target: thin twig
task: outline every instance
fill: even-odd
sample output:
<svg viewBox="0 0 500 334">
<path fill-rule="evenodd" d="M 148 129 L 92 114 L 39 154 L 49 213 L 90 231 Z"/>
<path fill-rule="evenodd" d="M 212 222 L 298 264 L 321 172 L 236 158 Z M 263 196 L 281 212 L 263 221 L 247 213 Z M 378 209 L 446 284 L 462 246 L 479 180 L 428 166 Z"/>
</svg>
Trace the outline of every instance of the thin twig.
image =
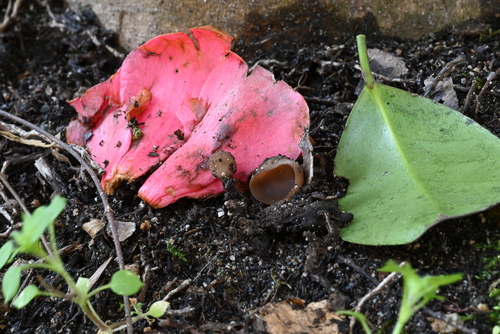
<svg viewBox="0 0 500 334">
<path fill-rule="evenodd" d="M 389 275 L 381 282 L 380 282 L 378 286 L 372 290 L 362 298 L 359 301 L 355 309 L 354 308 L 354 312 L 361 312 L 362 308 L 367 301 L 371 298 L 379 293 L 396 278 L 398 274 L 397 272 L 394 272 Z M 356 321 L 356 317 L 352 316 L 350 320 L 350 324 L 349 333 L 353 333 L 354 328 Z"/>
<path fill-rule="evenodd" d="M 464 333 L 471 334 L 477 334 L 477 330 L 470 329 L 462 325 L 457 322 L 452 320 L 445 317 L 440 313 L 432 311 L 430 308 L 424 306 L 423 311 L 428 314 L 434 318 L 438 319 L 453 327 L 454 327 Z"/>
<path fill-rule="evenodd" d="M 477 82 L 475 81 L 477 80 L 473 80 L 467 94 L 465 103 L 460 110 L 461 112 L 465 114 L 466 113 L 471 101 L 473 93 L 476 87 Z"/>
<path fill-rule="evenodd" d="M 477 97 L 476 102 L 475 114 L 477 115 L 479 112 L 480 105 L 481 103 L 482 97 L 485 93 L 487 88 L 493 80 L 494 79 L 500 74 L 500 68 L 493 73 L 493 75 L 490 75 L 486 82 L 484 84 L 480 92 Z"/>
<path fill-rule="evenodd" d="M 23 0 L 16 0 L 14 4 L 12 4 L 12 0 L 9 0 L 9 2 L 6 10 L 5 13 L 3 21 L 0 25 L 0 33 L 1 33 L 16 19 L 21 5 Z"/>
<path fill-rule="evenodd" d="M 95 184 L 104 207 L 104 211 L 107 218 L 113 239 L 119 267 L 122 271 L 124 268 L 124 260 L 120 242 L 118 237 L 117 228 L 112 209 L 109 203 L 107 195 L 104 192 L 100 184 L 100 180 L 93 170 L 78 153 L 73 150 L 71 146 L 65 143 L 48 132 L 33 124 L 19 117 L 13 115 L 5 111 L 0 109 L 0 116 L 3 116 L 30 128 L 37 131 L 51 141 L 54 142 L 73 156 L 84 168 L 90 176 Z M 130 304 L 127 296 L 123 296 L 125 313 L 126 313 L 127 329 L 128 334 L 133 334 Z"/>
<path fill-rule="evenodd" d="M 21 227 L 23 225 L 20 223 L 18 223 L 11 226 L 4 232 L 0 233 L 0 238 L 8 238 L 13 231 Z"/>
<path fill-rule="evenodd" d="M 338 255 L 337 258 L 341 261 L 350 266 L 357 271 L 363 275 L 373 283 L 376 284 L 380 283 L 378 281 L 378 280 L 371 276 L 364 270 L 355 263 L 354 262 L 353 260 L 346 258 L 340 255 Z"/>
<path fill-rule="evenodd" d="M 465 59 L 463 55 L 460 55 L 453 60 L 446 64 L 446 65 L 437 75 L 428 86 L 425 87 L 425 92 L 423 96 L 425 97 L 429 97 L 434 91 L 434 89 L 439 82 L 443 80 L 443 79 L 453 68 L 453 67 L 462 62 L 466 60 Z"/>
<path fill-rule="evenodd" d="M 0 180 L 18 203 L 22 210 L 28 215 L 30 215 L 30 213 L 24 202 L 20 197 L 15 190 L 8 181 L 6 177 L 2 174 L 0 172 Z"/>
<path fill-rule="evenodd" d="M 191 279 L 186 279 L 177 287 L 171 291 L 161 300 L 166 301 L 167 301 L 171 298 L 176 294 L 182 290 L 185 289 L 190 286 L 193 282 Z"/>
</svg>

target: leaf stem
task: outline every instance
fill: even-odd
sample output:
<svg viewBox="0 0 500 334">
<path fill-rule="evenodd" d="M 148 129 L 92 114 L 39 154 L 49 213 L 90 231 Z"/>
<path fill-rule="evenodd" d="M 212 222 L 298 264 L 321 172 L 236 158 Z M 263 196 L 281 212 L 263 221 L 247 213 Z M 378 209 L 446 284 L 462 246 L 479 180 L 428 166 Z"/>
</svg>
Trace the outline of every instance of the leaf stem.
<svg viewBox="0 0 500 334">
<path fill-rule="evenodd" d="M 366 35 L 358 35 L 356 38 L 357 42 L 359 58 L 360 65 L 363 77 L 364 77 L 365 83 L 368 88 L 372 89 L 374 84 L 374 79 L 371 72 L 367 50 L 366 43 Z"/>
</svg>

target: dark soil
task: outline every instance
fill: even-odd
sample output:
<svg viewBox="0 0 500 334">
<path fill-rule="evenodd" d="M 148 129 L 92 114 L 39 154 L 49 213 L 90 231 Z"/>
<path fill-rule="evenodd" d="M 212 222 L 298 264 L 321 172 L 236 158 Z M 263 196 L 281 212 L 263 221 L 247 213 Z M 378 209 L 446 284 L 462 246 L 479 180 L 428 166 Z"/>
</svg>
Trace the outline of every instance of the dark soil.
<svg viewBox="0 0 500 334">
<path fill-rule="evenodd" d="M 422 274 L 464 273 L 463 281 L 439 290 L 446 300 L 429 302 L 428 309 L 416 314 L 405 328 L 410 333 L 432 333 L 429 311 L 445 314 L 456 313 L 467 318 L 465 326 L 480 333 L 490 333 L 494 322 L 482 303 L 492 309 L 499 301 L 489 297 L 489 287 L 498 277 L 500 270 L 495 266 L 485 267 L 491 259 L 497 259 L 498 250 L 493 247 L 500 238 L 499 216 L 495 210 L 441 223 L 412 244 L 394 247 L 370 247 L 347 243 L 328 233 L 326 217 L 339 227 L 349 223 L 349 215 L 339 212 L 335 199 L 345 193 L 347 182 L 333 176 L 333 158 L 348 114 L 357 98 L 355 93 L 360 77 L 354 36 L 343 36 L 333 45 L 315 44 L 284 48 L 277 45 L 248 52 L 240 42 L 237 52 L 243 52 L 250 65 L 259 62 L 308 98 L 311 115 L 311 136 L 314 141 L 314 180 L 288 202 L 266 206 L 246 194 L 229 193 L 205 200 L 184 199 L 163 209 L 155 210 L 142 203 L 136 195 L 137 185 L 123 185 L 110 200 L 117 219 L 136 223 L 137 231 L 122 244 L 126 264 L 136 266 L 147 286 L 138 297 L 146 309 L 152 302 L 161 299 L 187 279 L 194 281 L 170 299 L 172 311 L 192 307 L 192 311 L 149 324 L 144 321 L 135 324 L 137 334 L 144 331 L 172 333 L 257 332 L 251 310 L 292 297 L 303 299 L 307 303 L 331 298 L 341 308 L 350 309 L 385 276 L 377 271 L 389 259 L 409 261 Z M 105 46 L 121 51 L 112 33 L 101 28 L 91 11 L 74 14 L 57 1 L 49 6 L 29 1 L 21 10 L 18 19 L 0 37 L 0 109 L 21 117 L 63 138 L 66 125 L 77 114 L 66 102 L 113 74 L 122 63 Z M 103 208 L 91 179 L 81 175 L 78 163 L 67 155 L 71 164 L 58 158 L 50 149 L 24 145 L 0 137 L 0 164 L 6 168 L 1 170 L 30 209 L 49 202 L 55 191 L 36 169 L 33 162 L 41 156 L 47 160 L 61 184 L 60 193 L 68 199 L 68 206 L 56 223 L 59 246 L 79 245 L 65 257 L 68 270 L 76 277 L 90 277 L 104 261 L 115 254 L 111 237 L 102 232 L 93 240 L 82 228 L 82 224 L 94 219 L 105 220 Z M 367 44 L 403 58 L 409 70 L 404 82 L 388 83 L 422 96 L 424 79 L 435 76 L 447 63 L 463 54 L 467 60 L 451 69 L 461 111 L 500 136 L 500 80 L 494 79 L 476 108 L 480 89 L 473 89 L 466 106 L 466 98 L 471 85 L 482 85 L 500 65 L 500 35 L 488 34 L 488 28 L 480 25 L 480 30 L 466 26 L 447 30 L 417 41 L 384 38 Z M 96 333 L 96 327 L 73 305 L 60 299 L 38 298 L 20 311 L 1 303 L 0 333 Z M 398 281 L 370 300 L 363 310 L 374 327 L 390 332 L 398 313 L 402 284 Z M 103 319 L 121 321 L 120 298 L 106 291 L 95 298 L 95 306 Z M 31 275 L 32 283 L 39 274 L 50 284 L 64 290 L 61 280 L 47 271 Z M 104 284 L 119 266 L 113 261 L 96 285 Z M 20 209 L 1 204 L 17 223 Z M 0 214 L 0 233 L 13 224 Z M 184 253 L 185 261 L 172 253 L 172 246 Z M 5 202 L 13 196 L 0 185 Z M 490 22 L 492 31 L 500 28 L 498 24 Z M 0 0 L 0 8 L 6 8 L 6 1 Z M 346 333 L 347 322 L 340 328 Z M 361 327 L 356 327 L 356 333 L 362 333 Z"/>
</svg>

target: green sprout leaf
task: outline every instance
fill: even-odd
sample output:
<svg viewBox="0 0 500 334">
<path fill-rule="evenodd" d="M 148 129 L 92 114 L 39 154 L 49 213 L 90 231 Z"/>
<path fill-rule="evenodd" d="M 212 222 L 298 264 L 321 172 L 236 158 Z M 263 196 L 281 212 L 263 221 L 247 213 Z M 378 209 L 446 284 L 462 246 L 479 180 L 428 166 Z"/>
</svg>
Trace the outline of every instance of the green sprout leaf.
<svg viewBox="0 0 500 334">
<path fill-rule="evenodd" d="M 379 271 L 388 272 L 397 272 L 403 275 L 403 296 L 398 319 L 393 333 L 400 333 L 406 323 L 411 317 L 414 314 L 432 299 L 444 300 L 444 297 L 437 295 L 436 292 L 440 286 L 451 284 L 461 280 L 462 278 L 462 274 L 447 275 L 441 276 L 428 276 L 420 277 L 411 266 L 410 264 L 407 264 L 402 267 L 398 266 L 395 262 L 389 261 L 385 266 L 379 269 Z"/>
<path fill-rule="evenodd" d="M 6 303 L 13 299 L 19 289 L 20 283 L 20 277 L 22 270 L 22 266 L 11 266 L 4 275 L 2 282 L 2 291 L 4 298 L 4 302 Z"/>
<path fill-rule="evenodd" d="M 38 289 L 37 286 L 33 285 L 29 285 L 22 291 L 13 303 L 13 306 L 17 308 L 18 309 L 20 309 L 27 305 L 32 300 L 36 297 L 40 295 L 43 295 L 43 292 Z"/>
<path fill-rule="evenodd" d="M 9 262 L 12 256 L 15 252 L 16 248 L 13 241 L 9 240 L 0 248 L 0 269 L 4 267 L 5 264 Z"/>
<path fill-rule="evenodd" d="M 65 199 L 57 195 L 48 206 L 41 206 L 38 208 L 29 216 L 25 214 L 23 216 L 23 225 L 21 231 L 13 231 L 12 236 L 19 247 L 19 252 L 23 252 L 33 254 L 37 254 L 40 248 L 39 245 L 39 240 L 41 236 L 51 223 L 52 224 L 63 210 L 65 206 Z"/>
<path fill-rule="evenodd" d="M 146 313 L 150 316 L 156 318 L 158 318 L 164 315 L 164 314 L 170 305 L 171 304 L 165 301 L 155 301 L 151 306 L 148 312 Z"/>
<path fill-rule="evenodd" d="M 80 292 L 84 294 L 88 294 L 89 291 L 91 286 L 90 285 L 90 279 L 88 278 L 83 277 L 79 277 L 76 283 L 76 286 Z"/>
<path fill-rule="evenodd" d="M 484 210 L 500 202 L 500 139 L 463 114 L 425 98 L 413 95 L 407 92 L 375 82 L 370 71 L 364 35 L 358 37 L 360 63 L 365 80 L 365 86 L 350 115 L 340 141 L 335 161 L 335 173 L 350 180 L 346 196 L 338 200 L 342 210 L 353 213 L 354 217 L 351 225 L 341 230 L 341 237 L 348 242 L 370 245 L 394 245 L 412 242 L 434 225 L 444 220 L 459 217 Z"/>
<path fill-rule="evenodd" d="M 141 288 L 143 284 L 136 274 L 132 273 L 131 271 L 125 270 L 120 270 L 113 274 L 109 286 L 113 292 L 119 295 L 131 295 L 137 293 Z"/>
</svg>

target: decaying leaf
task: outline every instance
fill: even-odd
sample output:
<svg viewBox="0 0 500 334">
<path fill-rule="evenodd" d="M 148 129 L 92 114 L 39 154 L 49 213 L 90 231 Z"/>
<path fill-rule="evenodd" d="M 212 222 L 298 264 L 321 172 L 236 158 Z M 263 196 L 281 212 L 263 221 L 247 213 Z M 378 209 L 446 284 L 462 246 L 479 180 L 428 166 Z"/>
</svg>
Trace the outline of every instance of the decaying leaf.
<svg viewBox="0 0 500 334">
<path fill-rule="evenodd" d="M 451 313 L 449 314 L 445 314 L 444 317 L 447 322 L 444 321 L 439 319 L 433 318 L 432 317 L 429 319 L 431 323 L 431 327 L 432 327 L 434 331 L 441 333 L 453 333 L 460 332 L 456 325 L 461 326 L 463 326 L 463 320 L 460 319 L 458 314 L 456 313 Z"/>
<path fill-rule="evenodd" d="M 82 229 L 86 231 L 91 237 L 93 239 L 94 239 L 99 231 L 105 226 L 104 222 L 98 219 L 93 219 L 88 222 L 83 224 Z"/>
<path fill-rule="evenodd" d="M 408 73 L 408 70 L 405 63 L 403 59 L 383 50 L 373 48 L 367 50 L 369 59 L 371 64 L 372 71 L 378 74 L 391 78 L 398 78 Z"/>
<path fill-rule="evenodd" d="M 438 82 L 434 89 L 434 90 L 430 96 L 434 101 L 441 103 L 453 109 L 458 110 L 459 106 L 458 98 L 454 88 L 452 79 L 448 77 Z M 424 91 L 428 91 L 427 87 L 430 87 L 433 80 L 432 78 L 427 78 L 429 79 L 424 80 L 425 88 L 424 86 Z"/>
<path fill-rule="evenodd" d="M 106 81 L 92 88 L 81 97 L 69 102 L 80 115 L 68 125 L 67 136 L 69 141 L 88 148 L 93 159 L 105 169 L 101 185 L 110 195 L 122 180 L 131 181 L 157 168 L 149 177 L 139 191 L 139 196 L 155 207 L 163 207 L 182 197 L 206 197 L 223 191 L 222 182 L 211 175 L 208 166 L 208 157 L 215 151 L 224 150 L 234 154 L 238 167 L 235 178 L 246 182 L 250 174 L 265 158 L 281 154 L 295 160 L 301 152 L 298 146 L 300 139 L 306 134 L 309 121 L 308 108 L 302 96 L 283 82 L 276 82 L 272 74 L 258 66 L 249 75 L 247 66 L 241 58 L 230 50 L 231 37 L 209 26 L 189 30 L 189 34 L 179 33 L 158 36 L 131 52 L 117 73 Z"/>
<path fill-rule="evenodd" d="M 330 309 L 328 305 L 328 300 L 325 300 L 308 304 L 307 307 L 301 307 L 295 303 L 290 303 L 286 301 L 273 304 L 269 303 L 259 311 L 258 316 L 265 324 L 266 332 L 273 334 L 300 333 L 319 334 L 327 333 L 332 334 L 348 333 L 348 326 L 344 316 L 338 314 Z"/>
<path fill-rule="evenodd" d="M 43 141 L 36 138 L 46 138 L 34 130 L 30 131 L 26 131 L 19 127 L 18 126 L 0 121 L 0 136 L 4 137 L 9 140 L 23 144 L 32 146 L 45 147 L 50 147 L 54 146 L 54 143 L 46 143 Z"/>
<path fill-rule="evenodd" d="M 117 227 L 118 238 L 120 242 L 124 241 L 134 233 L 136 229 L 136 225 L 132 222 L 116 221 Z M 107 231 L 108 235 L 112 236 L 111 230 L 108 225 Z"/>
</svg>

